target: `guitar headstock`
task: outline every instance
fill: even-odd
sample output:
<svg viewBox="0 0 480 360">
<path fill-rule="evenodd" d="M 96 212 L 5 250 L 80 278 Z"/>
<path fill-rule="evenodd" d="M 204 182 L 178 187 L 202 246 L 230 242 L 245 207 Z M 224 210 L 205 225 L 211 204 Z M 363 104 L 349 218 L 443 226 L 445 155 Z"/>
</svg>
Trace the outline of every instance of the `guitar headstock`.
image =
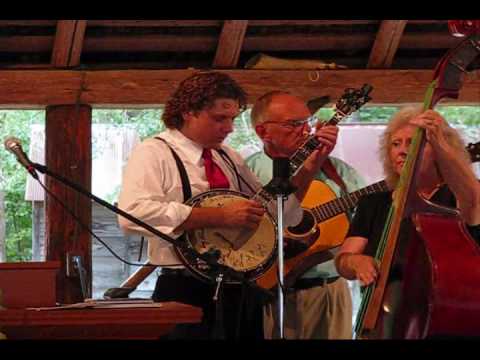
<svg viewBox="0 0 480 360">
<path fill-rule="evenodd" d="M 337 101 L 336 106 L 336 111 L 342 112 L 342 115 L 347 116 L 354 112 L 366 103 L 372 99 L 369 95 L 373 88 L 370 84 L 365 84 L 359 89 L 349 88 L 345 89 L 344 93 L 341 98 Z"/>
<path fill-rule="evenodd" d="M 480 161 L 480 142 L 476 142 L 478 143 L 469 143 L 466 148 L 469 153 L 472 163 Z"/>
</svg>

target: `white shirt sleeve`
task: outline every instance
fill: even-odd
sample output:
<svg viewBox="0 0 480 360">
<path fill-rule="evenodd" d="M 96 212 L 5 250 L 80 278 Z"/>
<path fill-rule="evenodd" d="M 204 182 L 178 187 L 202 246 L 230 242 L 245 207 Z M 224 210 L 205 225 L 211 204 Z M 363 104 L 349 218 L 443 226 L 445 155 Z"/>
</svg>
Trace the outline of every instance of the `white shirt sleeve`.
<svg viewBox="0 0 480 360">
<path fill-rule="evenodd" d="M 164 234 L 177 238 L 181 233 L 173 231 L 186 220 L 192 211 L 191 207 L 183 204 L 183 194 L 181 184 L 175 162 L 167 157 L 171 157 L 170 149 L 159 140 L 153 139 L 137 146 L 133 152 L 124 171 L 122 187 L 119 198 L 119 207 L 133 216 L 140 219 Z M 126 232 L 132 232 L 144 235 L 151 236 L 151 233 L 119 215 L 119 226 Z"/>
</svg>

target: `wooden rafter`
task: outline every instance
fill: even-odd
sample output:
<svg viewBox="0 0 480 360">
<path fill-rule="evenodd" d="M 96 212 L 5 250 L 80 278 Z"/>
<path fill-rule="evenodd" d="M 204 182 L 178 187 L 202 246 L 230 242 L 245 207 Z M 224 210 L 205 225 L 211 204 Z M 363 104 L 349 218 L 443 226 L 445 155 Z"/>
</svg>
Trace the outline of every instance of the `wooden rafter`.
<svg viewBox="0 0 480 360">
<path fill-rule="evenodd" d="M 213 68 L 235 68 L 237 65 L 239 57 L 243 44 L 246 31 L 248 24 L 248 20 L 226 20 L 223 25 L 213 63 Z"/>
<path fill-rule="evenodd" d="M 199 26 L 203 27 L 210 26 L 221 26 L 223 22 L 222 20 L 89 20 L 89 24 L 92 26 L 105 27 L 156 27 L 176 27 Z M 347 25 L 351 24 L 356 25 L 375 24 L 379 22 L 379 20 L 300 20 L 259 20 L 253 19 L 248 21 L 250 26 L 282 26 L 286 25 L 291 26 L 297 26 L 331 25 Z"/>
<path fill-rule="evenodd" d="M 371 51 L 368 63 L 366 68 L 390 68 L 392 64 L 395 54 L 399 46 L 401 37 L 402 37 L 407 21 L 408 20 L 383 20 L 380 25 L 373 47 Z"/>
<path fill-rule="evenodd" d="M 221 26 L 223 20 L 191 20 L 189 19 L 179 20 L 95 20 L 89 20 L 89 26 L 104 27 L 196 27 Z M 305 26 L 328 25 L 363 25 L 378 24 L 380 20 L 306 20 L 302 19 L 292 20 L 262 20 L 252 19 L 248 22 L 250 26 Z M 0 26 L 55 26 L 56 20 L 0 20 Z M 447 20 L 409 20 L 409 22 L 417 24 L 438 24 L 445 23 Z"/>
<path fill-rule="evenodd" d="M 146 107 L 164 104 L 180 81 L 192 74 L 195 70 L 131 70 L 89 71 L 49 70 L 20 70 L 0 71 L 0 108 L 31 108 L 57 104 L 75 104 L 81 87 L 80 103 L 101 106 L 123 107 L 128 106 Z M 290 91 L 306 99 L 310 99 L 322 95 L 329 95 L 333 101 L 342 95 L 345 87 L 360 87 L 365 83 L 370 83 L 373 87 L 371 104 L 398 104 L 422 102 L 425 91 L 433 76 L 433 70 L 365 70 L 331 70 L 325 71 L 291 70 L 274 71 L 266 70 L 221 70 L 237 80 L 248 93 L 250 102 L 267 92 L 277 88 Z M 448 102 L 452 104 L 479 104 L 480 70 L 472 72 L 466 77 L 458 100 Z"/>
<path fill-rule="evenodd" d="M 189 36 L 175 35 L 146 34 L 144 35 L 96 37 L 86 37 L 83 46 L 83 52 L 103 53 L 108 52 L 147 52 L 151 51 L 160 52 L 214 52 L 218 43 L 217 37 L 209 35 L 193 35 Z M 372 46 L 372 35 L 367 33 L 345 34 L 331 34 L 304 35 L 300 34 L 260 35 L 245 36 L 242 51 L 308 51 L 313 49 L 317 51 L 342 50 L 348 51 L 365 49 Z M 53 37 L 44 35 L 16 35 L 2 38 L 0 42 L 0 52 L 37 53 L 51 50 Z M 402 36 L 400 44 L 402 49 L 448 49 L 458 44 L 459 40 L 447 32 L 441 34 L 417 33 L 407 33 Z"/>
<path fill-rule="evenodd" d="M 89 20 L 89 26 L 96 27 L 113 27 L 111 28 L 120 27 L 156 27 L 154 28 L 163 27 L 169 27 L 178 28 L 187 27 L 220 27 L 222 24 L 222 20 L 194 20 L 186 19 L 184 20 Z"/>
<path fill-rule="evenodd" d="M 80 58 L 84 40 L 86 26 L 87 20 L 58 20 L 52 55 L 51 64 L 55 67 L 72 67 L 80 65 Z"/>
<path fill-rule="evenodd" d="M 5 26 L 53 26 L 58 22 L 55 20 L 0 20 L 0 27 Z"/>
</svg>

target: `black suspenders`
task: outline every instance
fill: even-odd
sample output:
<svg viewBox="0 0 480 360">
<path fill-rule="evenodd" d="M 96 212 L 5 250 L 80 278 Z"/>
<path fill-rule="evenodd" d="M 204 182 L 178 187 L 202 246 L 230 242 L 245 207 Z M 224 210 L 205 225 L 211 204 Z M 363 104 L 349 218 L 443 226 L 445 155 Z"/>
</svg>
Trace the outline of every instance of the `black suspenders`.
<svg viewBox="0 0 480 360">
<path fill-rule="evenodd" d="M 181 160 L 178 155 L 165 139 L 158 137 L 154 138 L 164 142 L 170 149 L 177 165 L 180 175 L 182 183 L 182 187 L 184 196 L 184 201 L 186 201 L 192 197 L 191 189 L 189 179 L 185 168 Z M 237 179 L 240 192 L 242 188 L 240 181 L 241 180 L 248 186 L 253 193 L 255 192 L 249 184 L 240 175 L 233 161 L 223 149 L 217 149 L 220 155 L 233 170 Z"/>
<path fill-rule="evenodd" d="M 173 149 L 168 143 L 168 142 L 163 139 L 159 137 L 154 138 L 163 141 L 170 149 L 177 165 L 181 179 L 182 185 L 183 194 L 184 198 L 184 202 L 191 198 L 192 194 L 189 180 L 188 175 L 182 161 L 181 160 L 177 154 Z"/>
</svg>

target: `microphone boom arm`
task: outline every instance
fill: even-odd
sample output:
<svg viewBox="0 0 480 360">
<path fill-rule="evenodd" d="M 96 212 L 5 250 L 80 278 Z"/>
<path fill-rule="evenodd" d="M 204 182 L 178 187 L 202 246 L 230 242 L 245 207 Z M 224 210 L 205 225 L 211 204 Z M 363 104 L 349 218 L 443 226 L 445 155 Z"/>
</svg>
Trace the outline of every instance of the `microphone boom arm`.
<svg viewBox="0 0 480 360">
<path fill-rule="evenodd" d="M 202 254 L 189 247 L 182 241 L 173 238 L 159 231 L 153 227 L 136 218 L 128 213 L 94 195 L 77 184 L 50 170 L 45 166 L 34 162 L 30 162 L 31 166 L 38 171 L 51 177 L 70 187 L 112 211 L 124 217 L 130 221 L 168 242 L 189 252 L 196 257 L 204 261 L 210 266 L 217 268 L 221 272 L 227 274 L 232 278 L 245 283 L 244 275 L 225 265 L 218 263 L 217 259 L 214 258 L 214 255 L 205 253 Z M 271 297 L 273 296 L 272 292 L 262 288 L 253 283 L 249 284 L 249 285 L 261 291 Z"/>
</svg>

